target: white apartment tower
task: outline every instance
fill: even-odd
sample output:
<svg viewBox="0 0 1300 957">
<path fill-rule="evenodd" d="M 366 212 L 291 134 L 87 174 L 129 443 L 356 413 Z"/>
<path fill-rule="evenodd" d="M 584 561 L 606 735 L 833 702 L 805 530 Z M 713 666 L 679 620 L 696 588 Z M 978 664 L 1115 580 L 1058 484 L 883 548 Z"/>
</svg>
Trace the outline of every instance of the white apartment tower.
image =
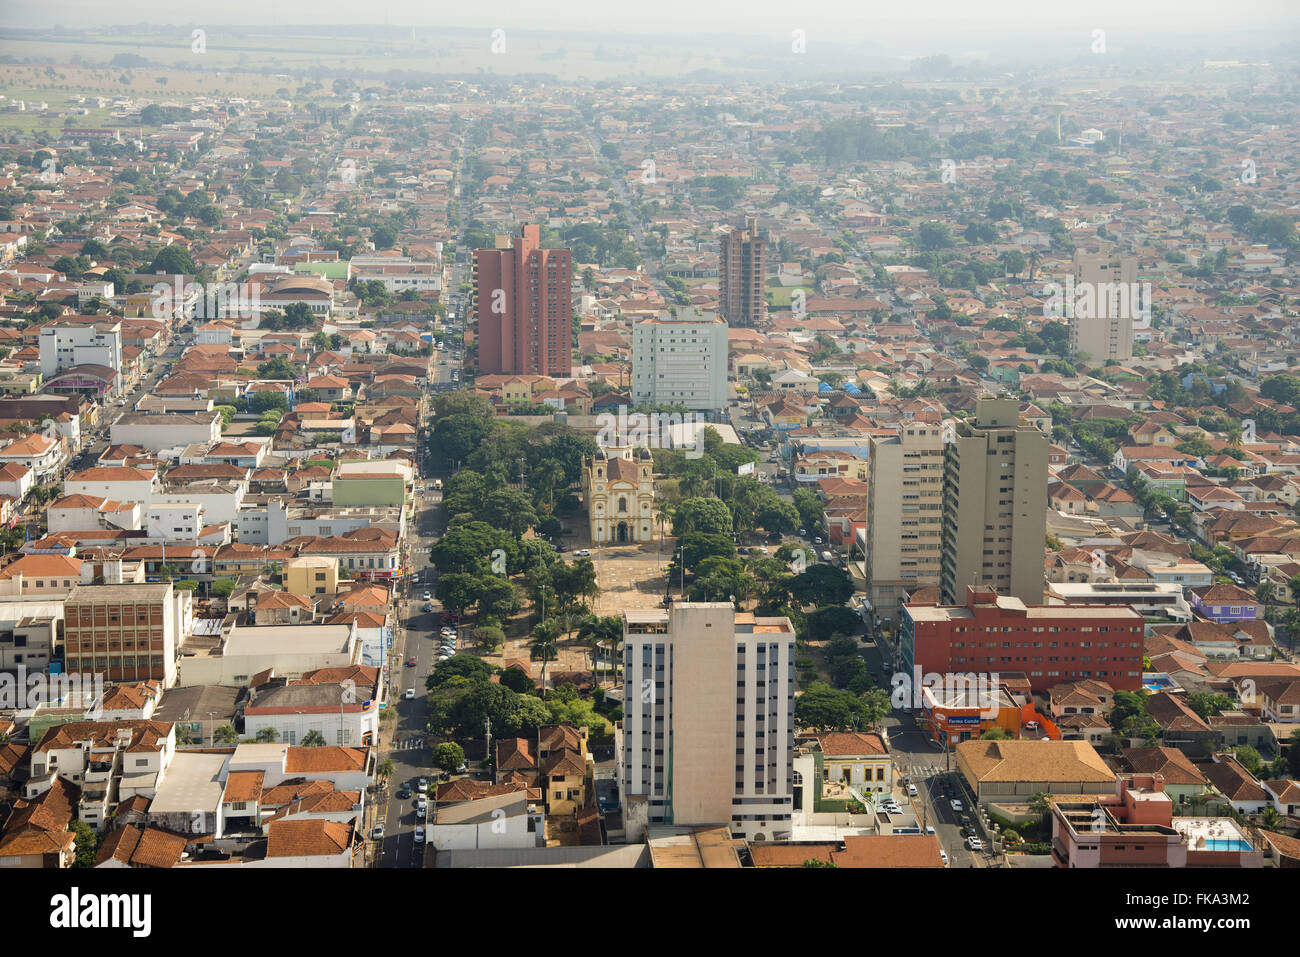
<svg viewBox="0 0 1300 957">
<path fill-rule="evenodd" d="M 795 632 L 788 618 L 761 618 L 735 610 L 730 602 L 678 603 L 669 610 L 628 610 L 624 616 L 624 707 L 620 783 L 624 797 L 646 795 L 650 825 L 726 825 L 749 840 L 781 840 L 790 835 L 793 799 Z"/>
<path fill-rule="evenodd" d="M 1110 246 L 1097 253 L 1075 250 L 1073 266 L 1075 298 L 1069 325 L 1071 350 L 1075 354 L 1086 353 L 1094 363 L 1099 365 L 1110 359 L 1127 360 L 1132 358 L 1134 326 L 1143 308 L 1137 279 L 1137 259 L 1131 256 L 1121 257 Z"/>
<path fill-rule="evenodd" d="M 898 619 L 899 604 L 917 587 L 939 585 L 942 548 L 944 458 L 943 429 L 941 424 L 911 421 L 898 423 L 895 435 L 870 437 L 865 564 L 866 590 L 877 619 Z"/>
<path fill-rule="evenodd" d="M 715 313 L 692 307 L 663 312 L 657 317 L 636 323 L 633 336 L 632 400 L 635 404 L 656 405 L 680 405 L 691 411 L 721 410 L 727 403 L 728 325 Z"/>
</svg>

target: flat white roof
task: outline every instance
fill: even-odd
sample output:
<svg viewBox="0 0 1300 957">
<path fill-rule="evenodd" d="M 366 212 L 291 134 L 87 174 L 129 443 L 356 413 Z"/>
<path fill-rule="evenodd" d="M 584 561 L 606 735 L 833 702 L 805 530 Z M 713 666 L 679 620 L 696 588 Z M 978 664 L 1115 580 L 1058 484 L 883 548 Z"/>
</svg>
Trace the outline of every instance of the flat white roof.
<svg viewBox="0 0 1300 957">
<path fill-rule="evenodd" d="M 202 811 L 216 810 L 225 787 L 219 777 L 230 755 L 176 751 L 149 808 L 151 813 L 179 813 L 190 814 L 197 810 Z"/>
<path fill-rule="evenodd" d="M 351 625 L 272 625 L 237 627 L 227 639 L 224 650 L 226 656 L 244 655 L 299 654 L 346 651 L 351 633 Z"/>
</svg>

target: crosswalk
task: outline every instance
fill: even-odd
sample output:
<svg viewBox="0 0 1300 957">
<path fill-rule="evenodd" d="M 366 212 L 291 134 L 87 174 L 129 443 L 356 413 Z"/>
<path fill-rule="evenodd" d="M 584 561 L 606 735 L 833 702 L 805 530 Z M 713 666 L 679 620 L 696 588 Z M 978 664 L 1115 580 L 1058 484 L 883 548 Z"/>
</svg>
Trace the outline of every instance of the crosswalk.
<svg viewBox="0 0 1300 957">
<path fill-rule="evenodd" d="M 390 749 L 394 751 L 419 750 L 425 749 L 425 741 L 421 738 L 410 738 L 393 742 Z"/>
<path fill-rule="evenodd" d="M 917 764 L 898 764 L 896 767 L 897 772 L 912 778 L 922 778 L 936 775 L 944 772 L 943 768 L 935 765 Z"/>
</svg>

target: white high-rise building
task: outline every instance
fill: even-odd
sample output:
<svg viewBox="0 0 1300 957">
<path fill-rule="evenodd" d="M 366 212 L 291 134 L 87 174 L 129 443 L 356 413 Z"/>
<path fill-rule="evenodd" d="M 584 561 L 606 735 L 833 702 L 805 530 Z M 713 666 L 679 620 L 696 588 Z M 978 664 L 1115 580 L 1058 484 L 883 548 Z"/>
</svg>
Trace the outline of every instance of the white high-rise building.
<svg viewBox="0 0 1300 957">
<path fill-rule="evenodd" d="M 730 602 L 677 603 L 668 610 L 630 610 L 624 613 L 624 706 L 620 782 L 624 799 L 642 794 L 648 801 L 648 824 L 728 825 L 734 834 L 761 840 L 781 840 L 789 837 L 793 804 L 795 632 L 788 618 L 762 618 L 735 610 Z"/>
<path fill-rule="evenodd" d="M 680 405 L 691 411 L 721 410 L 727 403 L 728 325 L 715 313 L 692 307 L 660 313 L 658 317 L 637 323 L 633 334 L 632 399 L 634 403 L 648 405 Z"/>
</svg>

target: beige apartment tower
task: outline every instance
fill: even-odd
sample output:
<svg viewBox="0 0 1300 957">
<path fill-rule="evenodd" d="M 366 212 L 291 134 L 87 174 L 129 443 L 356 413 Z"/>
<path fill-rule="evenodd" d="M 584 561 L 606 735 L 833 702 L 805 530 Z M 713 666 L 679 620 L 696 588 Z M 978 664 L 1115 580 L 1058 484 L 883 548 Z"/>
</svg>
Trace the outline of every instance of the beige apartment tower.
<svg viewBox="0 0 1300 957">
<path fill-rule="evenodd" d="M 764 292 L 765 241 L 759 237 L 756 218 L 746 217 L 744 228 L 733 230 L 721 238 L 719 268 L 719 311 L 726 322 L 732 326 L 754 327 L 766 323 L 766 306 Z"/>
<path fill-rule="evenodd" d="M 1109 244 L 1097 254 L 1075 249 L 1069 320 L 1071 352 L 1076 355 L 1086 354 L 1093 363 L 1100 365 L 1110 359 L 1127 360 L 1132 358 L 1134 325 L 1139 319 L 1143 308 L 1137 278 L 1137 258 L 1119 256 Z"/>
<path fill-rule="evenodd" d="M 939 585 L 942 534 L 944 461 L 943 428 L 938 423 L 907 422 L 898 424 L 895 436 L 870 438 L 865 560 L 866 591 L 877 620 L 897 619 L 899 608 L 906 595 L 918 587 Z"/>
<path fill-rule="evenodd" d="M 761 618 L 734 609 L 730 602 L 704 603 L 675 602 L 670 609 L 628 610 L 624 615 L 624 717 L 621 731 L 620 788 L 624 798 L 645 796 L 650 825 L 725 825 L 749 839 L 781 840 L 790 835 L 793 801 L 795 634 L 789 618 Z"/>
<path fill-rule="evenodd" d="M 967 585 L 993 587 L 1000 595 L 1017 597 L 1029 606 L 1043 602 L 1048 438 L 1036 427 L 1019 423 L 1017 398 L 985 396 L 977 399 L 974 420 L 957 421 L 946 438 L 943 513 L 940 587 L 944 603 L 952 605 L 964 600 Z"/>
</svg>

